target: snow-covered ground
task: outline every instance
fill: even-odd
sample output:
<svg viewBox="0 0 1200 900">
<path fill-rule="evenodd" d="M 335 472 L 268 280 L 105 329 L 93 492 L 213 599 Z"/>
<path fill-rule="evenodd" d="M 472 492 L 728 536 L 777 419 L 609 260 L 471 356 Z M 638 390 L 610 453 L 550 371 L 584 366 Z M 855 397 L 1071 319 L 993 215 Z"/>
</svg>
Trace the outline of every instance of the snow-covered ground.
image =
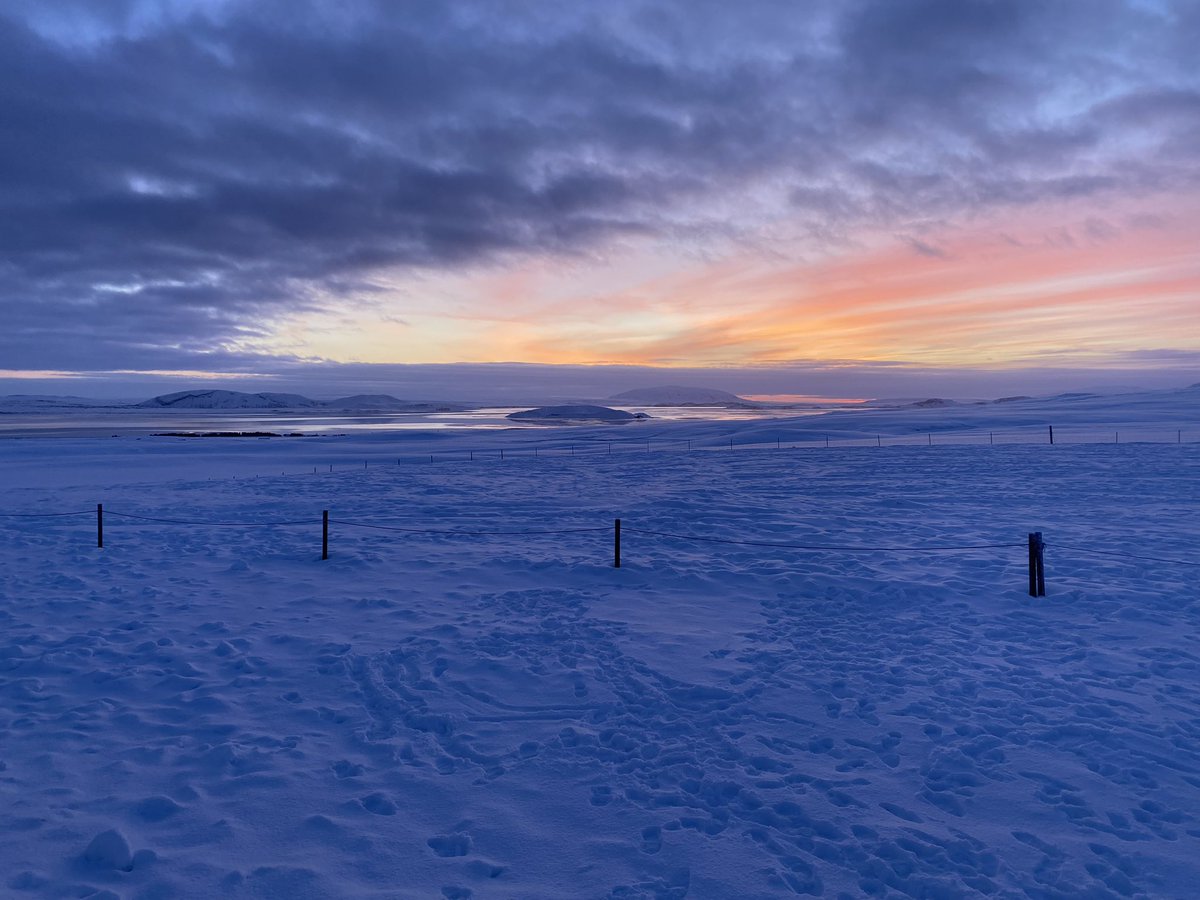
<svg viewBox="0 0 1200 900">
<path fill-rule="evenodd" d="M 1200 569 L 1136 556 L 1200 563 L 1200 444 L 981 443 L 978 418 L 972 443 L 786 448 L 786 438 L 822 434 L 811 420 L 751 423 L 736 438 L 785 445 L 746 452 L 599 452 L 604 429 L 565 431 L 557 441 L 523 432 L 496 434 L 470 459 L 476 436 L 378 436 L 273 440 L 39 439 L 0 441 L 0 767 L 0 895 L 16 897 L 675 897 L 876 896 L 1191 897 L 1200 883 Z M 1040 530 L 1047 541 L 1047 597 L 1027 596 L 1025 539 Z M 663 426 L 642 436 L 721 447 L 718 425 Z M 1163 408 L 1124 417 L 1165 431 L 1192 421 Z M 623 519 L 623 566 L 612 567 L 614 517 Z M 321 510 L 331 510 L 330 559 L 321 561 Z M 95 548 L 95 503 L 105 505 L 105 549 Z M 297 524 L 190 526 L 132 516 L 201 522 Z M 799 550 L 774 544 L 922 550 Z M 52 519 L 12 514 L 79 513 Z"/>
</svg>

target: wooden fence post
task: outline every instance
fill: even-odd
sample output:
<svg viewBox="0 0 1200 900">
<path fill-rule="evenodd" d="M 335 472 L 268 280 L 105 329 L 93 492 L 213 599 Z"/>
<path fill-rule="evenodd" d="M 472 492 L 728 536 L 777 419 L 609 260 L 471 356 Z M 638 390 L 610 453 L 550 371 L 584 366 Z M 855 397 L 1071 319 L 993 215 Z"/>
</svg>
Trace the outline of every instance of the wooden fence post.
<svg viewBox="0 0 1200 900">
<path fill-rule="evenodd" d="M 1039 597 L 1044 597 L 1046 592 L 1045 585 L 1044 554 L 1044 541 L 1041 532 L 1037 532 L 1037 588 Z"/>
<path fill-rule="evenodd" d="M 103 504 L 97 504 L 97 548 L 103 548 Z"/>
<path fill-rule="evenodd" d="M 621 567 L 621 519 L 616 517 L 614 525 L 614 560 L 613 565 L 617 568 Z"/>
<path fill-rule="evenodd" d="M 1048 426 L 1049 432 L 1049 442 L 1052 446 L 1054 444 L 1054 440 L 1053 425 Z"/>
<path fill-rule="evenodd" d="M 328 510 L 323 510 L 322 519 L 322 560 L 328 560 L 328 536 L 329 514 Z"/>
<path fill-rule="evenodd" d="M 1040 597 L 1045 596 L 1044 553 L 1044 544 L 1043 537 L 1041 532 L 1028 533 L 1028 552 L 1029 560 L 1028 567 L 1029 595 L 1033 597 Z"/>
</svg>

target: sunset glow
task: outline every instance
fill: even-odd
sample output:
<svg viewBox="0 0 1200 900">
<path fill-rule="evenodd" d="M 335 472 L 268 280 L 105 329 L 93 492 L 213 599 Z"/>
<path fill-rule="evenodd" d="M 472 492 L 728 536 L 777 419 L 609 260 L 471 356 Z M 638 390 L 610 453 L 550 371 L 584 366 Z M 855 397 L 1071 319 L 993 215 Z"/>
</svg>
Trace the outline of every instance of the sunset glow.
<svg viewBox="0 0 1200 900">
<path fill-rule="evenodd" d="M 1108 380 L 1103 373 L 1169 371 L 1180 385 L 1200 378 L 1200 77 L 1194 59 L 1200 16 L 1189 2 L 1024 3 L 1017 0 L 724 5 L 641 2 L 551 5 L 427 4 L 400 16 L 385 5 L 183 0 L 21 4 L 0 16 L 0 76 L 23 90 L 0 95 L 0 108 L 20 138 L 0 149 L 6 188 L 0 192 L 0 362 L 13 384 L 73 375 L 110 382 L 125 375 L 170 381 L 328 378 L 349 368 L 404 391 L 405 366 L 487 364 L 636 367 L 734 372 L 789 368 L 791 382 L 755 382 L 756 393 L 805 393 L 800 372 L 903 367 L 946 374 L 1050 368 Z"/>
</svg>

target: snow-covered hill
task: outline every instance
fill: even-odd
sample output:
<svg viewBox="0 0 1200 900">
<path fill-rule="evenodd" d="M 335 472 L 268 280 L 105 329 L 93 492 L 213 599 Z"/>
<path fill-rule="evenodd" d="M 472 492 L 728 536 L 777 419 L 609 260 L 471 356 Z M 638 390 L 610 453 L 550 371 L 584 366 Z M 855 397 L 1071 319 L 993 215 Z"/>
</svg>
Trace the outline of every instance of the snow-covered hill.
<svg viewBox="0 0 1200 900">
<path fill-rule="evenodd" d="M 126 402 L 65 395 L 45 395 L 13 394 L 0 396 L 0 412 L 35 412 L 49 410 L 93 409 L 111 407 L 121 407 L 130 405 Z"/>
<path fill-rule="evenodd" d="M 388 394 L 359 394 L 326 401 L 323 405 L 332 408 L 340 409 L 359 410 L 373 409 L 380 410 L 398 410 L 408 408 L 411 404 Z"/>
<path fill-rule="evenodd" d="M 323 406 L 321 402 L 298 394 L 266 392 L 252 393 L 224 390 L 191 390 L 157 396 L 136 405 L 145 408 L 216 409 L 278 409 L 311 408 Z"/>
</svg>

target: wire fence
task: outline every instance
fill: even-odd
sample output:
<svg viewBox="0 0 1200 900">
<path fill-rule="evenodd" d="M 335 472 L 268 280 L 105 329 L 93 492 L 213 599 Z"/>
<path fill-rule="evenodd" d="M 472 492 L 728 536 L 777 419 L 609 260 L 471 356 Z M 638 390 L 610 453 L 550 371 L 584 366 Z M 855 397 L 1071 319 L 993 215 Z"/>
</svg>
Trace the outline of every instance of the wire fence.
<svg viewBox="0 0 1200 900">
<path fill-rule="evenodd" d="M 1117 424 L 1110 426 L 1059 426 L 1038 424 L 988 430 L 977 428 L 929 428 L 889 434 L 834 430 L 762 437 L 753 434 L 738 436 L 677 438 L 668 436 L 562 437 L 531 439 L 527 428 L 508 436 L 502 445 L 427 449 L 393 455 L 376 452 L 360 462 L 343 459 L 307 464 L 312 468 L 284 470 L 279 475 L 312 475 L 353 472 L 373 467 L 425 463 L 491 462 L 534 458 L 597 457 L 637 454 L 672 454 L 686 452 L 717 453 L 735 451 L 800 450 L 903 447 L 1000 446 L 1036 444 L 1080 445 L 1149 443 L 1190 445 L 1200 443 L 1200 426 Z M 213 439 L 200 435 L 179 433 L 153 435 L 171 440 L 186 441 Z M 230 432 L 228 439 L 254 436 Z M 338 438 L 342 434 L 311 436 Z M 769 424 L 758 427 L 769 431 Z"/>
<path fill-rule="evenodd" d="M 426 460 L 430 462 L 500 460 L 533 457 L 589 456 L 639 453 L 717 452 L 760 450 L 794 450 L 875 447 L 1015 445 L 1020 444 L 1118 444 L 1126 443 L 1189 444 L 1200 442 L 1200 430 L 1134 425 L 1118 425 L 1110 429 L 1095 426 L 1061 427 L 1034 425 L 1000 430 L 964 429 L 939 429 L 917 430 L 901 434 L 828 432 L 757 439 L 753 437 L 701 438 L 652 437 L 648 438 L 583 438 L 575 440 L 519 441 L 504 446 L 446 449 L 419 456 L 409 455 L 408 461 Z"/>
<path fill-rule="evenodd" d="M 631 527 L 626 522 L 623 534 L 678 542 L 760 548 L 778 551 L 845 554 L 926 554 L 1025 549 L 1028 554 L 1028 589 L 1031 597 L 1045 596 L 1045 552 L 1047 545 L 1041 532 L 1028 533 L 1025 541 L 951 544 L 923 543 L 912 545 L 882 544 L 829 544 L 755 540 L 736 537 L 681 533 L 651 528 Z M 623 546 L 622 519 L 615 519 L 612 524 L 578 527 L 524 529 L 436 528 L 403 526 L 330 517 L 329 510 L 322 510 L 320 524 L 322 561 L 329 559 L 330 526 L 412 535 L 451 537 L 532 537 L 612 533 L 612 566 L 621 569 Z M 15 523 L 38 520 L 95 517 L 96 548 L 104 549 L 106 517 L 111 520 L 192 528 L 258 528 L 299 527 L 316 528 L 317 518 L 249 521 L 182 519 L 105 509 L 102 503 L 93 510 L 0 513 L 0 520 Z M 1052 543 L 1054 550 L 1200 569 L 1200 559 L 1193 560 L 1158 556 L 1104 548 Z"/>
</svg>

